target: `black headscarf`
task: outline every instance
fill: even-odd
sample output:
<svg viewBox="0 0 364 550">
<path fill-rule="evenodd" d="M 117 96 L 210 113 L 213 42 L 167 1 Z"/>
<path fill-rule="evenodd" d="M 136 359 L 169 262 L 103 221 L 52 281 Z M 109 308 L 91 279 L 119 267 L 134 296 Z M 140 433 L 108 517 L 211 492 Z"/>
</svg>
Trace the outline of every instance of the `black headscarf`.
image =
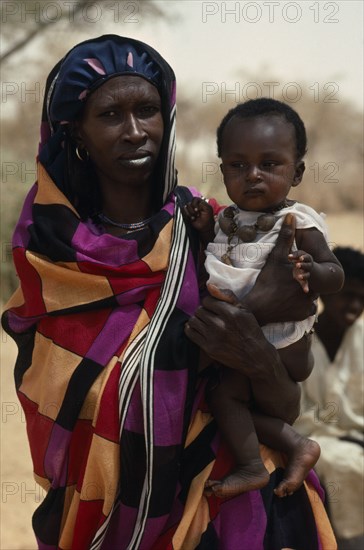
<svg viewBox="0 0 364 550">
<path fill-rule="evenodd" d="M 59 188 L 77 206 L 77 190 L 71 178 L 75 173 L 91 169 L 84 166 L 75 167 L 77 160 L 74 153 L 75 146 L 71 138 L 69 123 L 76 120 L 80 115 L 90 93 L 113 77 L 125 75 L 141 76 L 156 86 L 161 97 L 164 135 L 154 177 L 155 192 L 153 193 L 154 207 L 160 208 L 177 183 L 174 161 L 175 149 L 175 112 L 176 88 L 175 77 L 172 69 L 159 53 L 145 43 L 136 40 L 115 35 L 104 35 L 97 38 L 88 40 L 77 45 L 60 61 L 56 65 L 48 76 L 42 114 L 41 137 L 39 152 L 39 159 Z M 94 188 L 89 194 L 96 193 Z"/>
</svg>

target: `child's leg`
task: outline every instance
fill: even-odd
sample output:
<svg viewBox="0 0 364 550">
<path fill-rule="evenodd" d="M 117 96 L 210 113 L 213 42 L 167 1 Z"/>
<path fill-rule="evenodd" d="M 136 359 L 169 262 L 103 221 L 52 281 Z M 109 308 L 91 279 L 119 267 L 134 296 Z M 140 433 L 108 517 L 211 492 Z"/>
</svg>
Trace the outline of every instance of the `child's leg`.
<svg viewBox="0 0 364 550">
<path fill-rule="evenodd" d="M 240 373 L 232 369 L 221 367 L 219 372 L 220 376 L 220 382 L 207 390 L 207 399 L 220 430 L 235 458 L 237 465 L 231 473 L 220 481 L 210 480 L 206 482 L 207 495 L 212 492 L 219 497 L 230 497 L 248 491 L 261 488 L 269 482 L 269 475 L 260 457 L 258 441 L 251 415 L 247 405 L 250 398 L 250 387 L 248 379 Z"/>
<path fill-rule="evenodd" d="M 270 447 L 286 454 L 288 458 L 288 462 L 285 471 L 285 477 L 274 491 L 277 496 L 282 497 L 293 494 L 300 487 L 310 471 L 316 463 L 320 455 L 320 447 L 316 442 L 300 435 L 288 424 L 279 419 L 266 416 L 254 412 L 252 415 L 256 432 L 260 442 L 264 443 Z"/>
<path fill-rule="evenodd" d="M 313 356 L 311 350 L 312 333 L 304 334 L 304 335 L 301 339 L 286 347 L 277 350 L 282 361 L 291 377 L 294 381 L 299 382 L 306 380 L 310 374 L 313 368 Z"/>
</svg>

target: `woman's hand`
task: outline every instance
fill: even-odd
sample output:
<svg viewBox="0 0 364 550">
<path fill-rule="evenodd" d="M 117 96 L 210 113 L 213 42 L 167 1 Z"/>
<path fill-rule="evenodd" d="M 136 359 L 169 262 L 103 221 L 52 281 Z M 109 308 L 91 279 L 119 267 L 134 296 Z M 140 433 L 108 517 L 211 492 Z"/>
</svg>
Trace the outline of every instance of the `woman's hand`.
<svg viewBox="0 0 364 550">
<path fill-rule="evenodd" d="M 236 369 L 249 378 L 255 401 L 261 412 L 281 419 L 292 424 L 299 414 L 300 388 L 289 376 L 281 360 L 277 351 L 265 338 L 253 314 L 241 306 L 233 294 L 225 291 L 221 291 L 212 285 L 208 286 L 211 295 L 205 298 L 193 317 L 190 318 L 185 328 L 186 335 L 203 350 L 211 359 L 228 367 Z"/>
<path fill-rule="evenodd" d="M 253 313 L 260 325 L 264 325 L 273 322 L 297 321 L 305 319 L 316 312 L 316 306 L 313 302 L 317 297 L 316 293 L 310 292 L 304 293 L 301 287 L 292 277 L 292 264 L 288 257 L 290 253 L 295 233 L 295 217 L 291 214 L 287 214 L 285 218 L 275 246 L 268 258 L 266 263 L 260 273 L 252 290 L 242 301 L 242 305 Z"/>
<path fill-rule="evenodd" d="M 250 377 L 258 377 L 262 374 L 258 368 L 251 370 L 259 361 L 258 355 L 260 350 L 264 354 L 264 350 L 269 346 L 253 314 L 241 306 L 232 292 L 219 290 L 215 285 L 208 285 L 208 289 L 211 295 L 203 299 L 202 306 L 198 308 L 194 316 L 189 319 L 185 329 L 186 335 L 208 354 L 213 360 L 240 371 Z"/>
</svg>

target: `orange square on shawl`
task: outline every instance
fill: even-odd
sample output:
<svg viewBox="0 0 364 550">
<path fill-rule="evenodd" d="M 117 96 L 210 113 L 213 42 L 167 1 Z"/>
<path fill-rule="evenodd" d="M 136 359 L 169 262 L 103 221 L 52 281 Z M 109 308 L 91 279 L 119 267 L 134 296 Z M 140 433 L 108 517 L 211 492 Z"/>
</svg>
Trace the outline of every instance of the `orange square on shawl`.
<svg viewBox="0 0 364 550">
<path fill-rule="evenodd" d="M 31 366 L 28 369 L 24 374 L 22 383 L 19 389 L 32 401 L 39 405 L 39 413 L 52 419 L 55 420 L 60 410 L 69 381 L 72 374 L 76 369 L 82 358 L 79 356 L 65 349 L 58 346 L 50 339 L 46 338 L 37 332 L 35 336 L 35 342 Z"/>
</svg>

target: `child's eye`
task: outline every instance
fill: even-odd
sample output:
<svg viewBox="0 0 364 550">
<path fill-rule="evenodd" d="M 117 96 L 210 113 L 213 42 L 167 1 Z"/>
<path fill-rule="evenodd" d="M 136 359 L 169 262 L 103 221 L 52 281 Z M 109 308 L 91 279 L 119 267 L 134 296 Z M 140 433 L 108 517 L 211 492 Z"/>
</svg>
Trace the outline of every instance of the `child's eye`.
<svg viewBox="0 0 364 550">
<path fill-rule="evenodd" d="M 263 163 L 263 167 L 271 168 L 274 167 L 278 166 L 278 163 L 275 161 L 267 161 Z"/>
<path fill-rule="evenodd" d="M 231 163 L 231 167 L 238 169 L 243 169 L 247 166 L 244 162 L 240 161 L 238 162 L 233 162 Z"/>
</svg>

